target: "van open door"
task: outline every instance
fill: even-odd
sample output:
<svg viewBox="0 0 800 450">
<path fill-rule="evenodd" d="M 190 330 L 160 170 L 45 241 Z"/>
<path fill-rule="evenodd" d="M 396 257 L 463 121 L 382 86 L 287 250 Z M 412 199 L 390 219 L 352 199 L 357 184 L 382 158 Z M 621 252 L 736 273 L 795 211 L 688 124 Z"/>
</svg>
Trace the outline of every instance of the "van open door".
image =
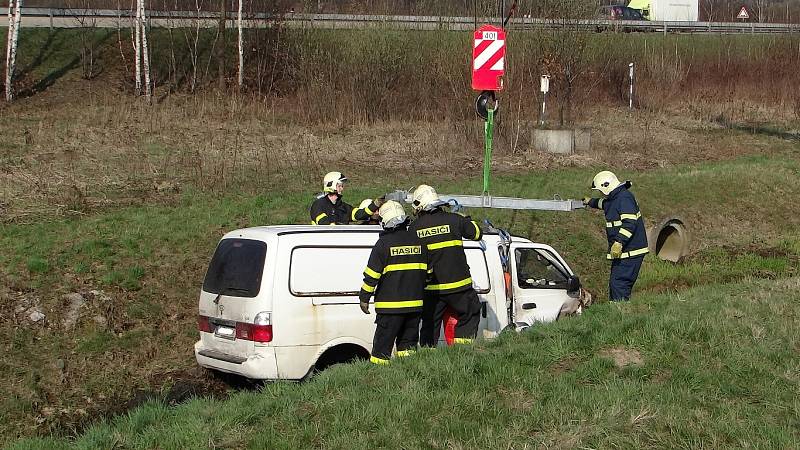
<svg viewBox="0 0 800 450">
<path fill-rule="evenodd" d="M 575 278 L 570 268 L 555 250 L 548 246 L 539 244 L 511 244 L 509 258 L 512 270 L 513 305 L 512 306 L 513 320 L 518 329 L 530 326 L 537 322 L 550 322 L 557 319 L 563 305 L 573 300 L 567 292 L 574 289 Z"/>
</svg>

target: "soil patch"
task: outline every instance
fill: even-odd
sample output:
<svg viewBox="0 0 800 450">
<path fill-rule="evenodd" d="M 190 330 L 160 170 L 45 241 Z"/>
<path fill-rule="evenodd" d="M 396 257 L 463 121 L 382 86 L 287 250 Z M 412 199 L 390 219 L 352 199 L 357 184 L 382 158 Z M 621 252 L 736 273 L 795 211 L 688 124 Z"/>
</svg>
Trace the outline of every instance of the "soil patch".
<svg viewBox="0 0 800 450">
<path fill-rule="evenodd" d="M 598 355 L 602 357 L 611 359 L 617 368 L 623 368 L 629 366 L 633 366 L 638 367 L 642 366 L 644 362 L 642 357 L 638 350 L 634 349 L 629 349 L 622 347 L 613 347 L 615 348 L 601 350 Z"/>
</svg>

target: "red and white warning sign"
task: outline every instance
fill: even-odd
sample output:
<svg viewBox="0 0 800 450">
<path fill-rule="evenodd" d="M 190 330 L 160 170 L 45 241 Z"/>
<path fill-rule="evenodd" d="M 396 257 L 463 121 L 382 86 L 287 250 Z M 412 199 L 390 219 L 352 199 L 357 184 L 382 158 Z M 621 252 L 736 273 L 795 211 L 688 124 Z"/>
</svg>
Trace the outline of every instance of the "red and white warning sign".
<svg viewBox="0 0 800 450">
<path fill-rule="evenodd" d="M 502 28 L 490 25 L 484 25 L 474 32 L 474 40 L 472 64 L 472 89 L 479 91 L 500 91 L 503 85 L 505 46 L 505 32 Z"/>
<path fill-rule="evenodd" d="M 745 6 L 742 6 L 737 16 L 737 19 L 749 19 L 750 17 L 748 12 Z"/>
</svg>

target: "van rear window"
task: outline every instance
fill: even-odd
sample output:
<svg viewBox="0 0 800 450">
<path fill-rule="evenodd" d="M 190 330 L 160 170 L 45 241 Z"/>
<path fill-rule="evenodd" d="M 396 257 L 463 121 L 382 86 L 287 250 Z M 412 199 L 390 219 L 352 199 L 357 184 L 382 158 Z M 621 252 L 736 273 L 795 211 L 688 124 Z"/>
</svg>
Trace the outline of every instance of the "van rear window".
<svg viewBox="0 0 800 450">
<path fill-rule="evenodd" d="M 202 289 L 207 292 L 229 296 L 253 298 L 259 294 L 267 248 L 265 242 L 247 239 L 225 239 L 219 243 L 214 254 L 205 277 Z"/>
</svg>

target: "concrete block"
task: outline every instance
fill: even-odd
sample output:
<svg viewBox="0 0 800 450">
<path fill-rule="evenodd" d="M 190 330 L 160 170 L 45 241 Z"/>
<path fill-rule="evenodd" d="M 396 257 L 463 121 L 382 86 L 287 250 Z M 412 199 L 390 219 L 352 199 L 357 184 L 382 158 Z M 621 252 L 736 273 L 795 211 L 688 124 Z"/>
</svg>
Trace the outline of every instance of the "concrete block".
<svg viewBox="0 0 800 450">
<path fill-rule="evenodd" d="M 589 129 L 577 129 L 551 130 L 535 129 L 533 132 L 533 151 L 538 151 L 559 154 L 571 154 L 577 152 L 585 152 L 590 150 L 591 146 L 591 133 Z"/>
<path fill-rule="evenodd" d="M 587 128 L 580 128 L 574 130 L 574 152 L 578 153 L 583 152 L 589 152 L 591 149 L 591 130 Z"/>
</svg>

